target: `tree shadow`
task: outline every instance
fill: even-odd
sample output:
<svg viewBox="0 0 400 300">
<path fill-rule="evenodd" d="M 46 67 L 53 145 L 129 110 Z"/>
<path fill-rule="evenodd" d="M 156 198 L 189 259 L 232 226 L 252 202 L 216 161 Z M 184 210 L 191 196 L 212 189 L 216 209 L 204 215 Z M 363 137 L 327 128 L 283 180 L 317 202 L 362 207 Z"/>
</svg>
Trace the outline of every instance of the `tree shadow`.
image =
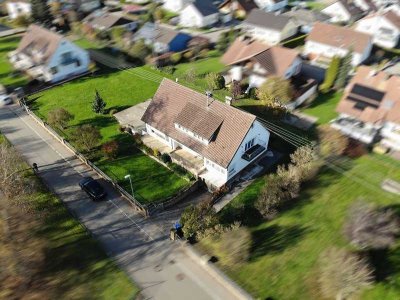
<svg viewBox="0 0 400 300">
<path fill-rule="evenodd" d="M 381 282 L 391 280 L 392 275 L 398 275 L 400 272 L 400 247 L 393 249 L 388 249 L 369 251 L 369 261 L 375 271 L 374 273 L 376 282 Z M 394 286 L 399 290 L 400 290 L 400 286 Z"/>
<path fill-rule="evenodd" d="M 250 261 L 253 261 L 260 257 L 270 254 L 278 253 L 294 245 L 307 233 L 307 229 L 304 227 L 296 225 L 290 226 L 281 226 L 275 224 L 252 232 L 252 245 L 251 250 Z"/>
</svg>

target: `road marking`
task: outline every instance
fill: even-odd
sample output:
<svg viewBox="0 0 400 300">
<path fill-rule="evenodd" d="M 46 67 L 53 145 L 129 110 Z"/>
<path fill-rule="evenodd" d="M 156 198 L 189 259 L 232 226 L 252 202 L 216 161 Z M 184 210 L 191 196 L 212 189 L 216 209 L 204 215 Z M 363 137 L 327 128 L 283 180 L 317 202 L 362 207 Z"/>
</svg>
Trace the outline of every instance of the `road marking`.
<svg viewBox="0 0 400 300">
<path fill-rule="evenodd" d="M 70 161 L 69 161 L 59 152 L 41 136 L 38 132 L 21 117 L 17 112 L 10 108 L 8 109 L 13 113 L 28 127 L 43 141 L 56 153 L 77 172 L 78 172 L 80 176 L 84 177 L 84 174 L 80 171 L 75 168 Z M 121 214 L 125 216 L 125 217 L 148 237 L 152 241 L 154 241 L 154 239 L 140 226 L 129 216 L 111 199 L 109 201 L 119 210 Z"/>
</svg>

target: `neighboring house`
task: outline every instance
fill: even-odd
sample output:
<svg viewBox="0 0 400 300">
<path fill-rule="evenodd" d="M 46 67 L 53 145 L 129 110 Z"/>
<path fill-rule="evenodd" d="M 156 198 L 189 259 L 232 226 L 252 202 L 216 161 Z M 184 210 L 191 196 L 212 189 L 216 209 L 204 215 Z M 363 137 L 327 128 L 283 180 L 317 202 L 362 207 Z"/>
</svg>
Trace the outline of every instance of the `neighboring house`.
<svg viewBox="0 0 400 300">
<path fill-rule="evenodd" d="M 250 14 L 242 24 L 242 28 L 247 35 L 251 36 L 255 39 L 265 42 L 272 45 L 275 45 L 288 38 L 294 36 L 297 32 L 297 25 L 292 21 L 290 17 L 262 11 L 263 10 L 252 10 Z"/>
<path fill-rule="evenodd" d="M 224 14 L 231 14 L 237 18 L 244 18 L 248 14 L 254 9 L 257 9 L 258 7 L 254 0 L 225 0 L 219 7 L 220 12 Z"/>
<path fill-rule="evenodd" d="M 67 79 L 72 76 L 78 75 L 88 71 L 90 62 L 89 53 L 62 36 L 54 32 L 41 27 L 37 25 L 30 25 L 20 42 L 17 49 L 9 54 L 10 61 L 16 69 L 26 72 L 30 77 L 49 82 L 55 82 Z"/>
<path fill-rule="evenodd" d="M 299 28 L 300 32 L 307 34 L 308 33 L 313 29 L 314 25 L 316 22 L 320 22 L 324 23 L 329 21 L 331 17 L 325 14 L 315 10 L 304 9 L 300 8 L 301 9 L 294 9 L 283 14 L 285 16 L 290 17 L 295 24 Z"/>
<path fill-rule="evenodd" d="M 13 20 L 20 16 L 30 16 L 31 14 L 31 4 L 29 0 L 10 0 L 6 2 L 6 6 L 9 18 Z"/>
<path fill-rule="evenodd" d="M 147 45 L 151 45 L 155 52 L 159 54 L 169 52 L 178 52 L 187 49 L 188 43 L 191 39 L 191 36 L 185 33 L 171 29 L 162 25 L 151 23 L 145 23 L 142 27 L 133 37 L 134 42 L 135 41 L 143 39 Z"/>
<path fill-rule="evenodd" d="M 179 21 L 180 25 L 186 27 L 193 27 L 200 28 L 207 27 L 211 26 L 219 21 L 219 12 L 217 7 L 209 0 L 193 0 L 193 2 L 189 4 L 182 10 L 180 14 Z"/>
<path fill-rule="evenodd" d="M 165 9 L 172 12 L 177 13 L 181 11 L 185 6 L 192 2 L 192 0 L 164 0 L 163 7 Z"/>
<path fill-rule="evenodd" d="M 70 0 L 68 1 L 60 1 L 64 4 L 62 9 L 66 12 L 71 11 L 77 11 L 85 13 L 89 13 L 101 7 L 101 3 L 100 0 Z"/>
<path fill-rule="evenodd" d="M 352 65 L 355 66 L 360 64 L 369 57 L 372 49 L 372 37 L 373 36 L 344 27 L 321 23 L 316 23 L 306 40 L 305 46 L 303 52 L 308 58 L 316 64 L 327 65 L 334 56 L 343 57 L 351 50 L 353 53 Z"/>
<path fill-rule="evenodd" d="M 137 27 L 137 22 L 134 21 L 123 16 L 122 12 L 110 12 L 102 10 L 97 10 L 92 13 L 83 19 L 83 23 L 87 24 L 94 29 L 103 31 L 107 31 L 115 27 L 123 27 L 129 30 L 135 30 Z"/>
<path fill-rule="evenodd" d="M 142 119 L 146 124 L 146 133 L 169 147 L 167 151 L 174 162 L 179 164 L 203 180 L 212 189 L 216 189 L 234 180 L 244 168 L 248 166 L 267 151 L 270 134 L 268 130 L 257 120 L 255 116 L 214 99 L 209 95 L 199 93 L 165 78 L 161 83 Z"/>
<path fill-rule="evenodd" d="M 376 6 L 372 0 L 354 0 L 354 4 L 365 12 L 375 12 L 379 10 L 379 7 Z"/>
<path fill-rule="evenodd" d="M 341 115 L 332 122 L 332 126 L 338 129 L 347 135 L 364 143 L 369 144 L 381 139 L 382 144 L 394 150 L 400 151 L 400 76 L 389 76 L 384 72 L 377 72 L 372 68 L 365 66 L 360 66 L 351 81 L 346 88 L 343 97 L 335 110 Z"/>
<path fill-rule="evenodd" d="M 260 9 L 267 11 L 278 11 L 284 9 L 288 4 L 288 0 L 255 0 L 256 3 Z"/>
<path fill-rule="evenodd" d="M 363 17 L 364 11 L 353 3 L 348 0 L 339 0 L 324 8 L 321 12 L 331 17 L 331 23 L 352 23 L 358 20 Z"/>
<path fill-rule="evenodd" d="M 140 15 L 145 13 L 149 10 L 144 6 L 142 6 L 134 4 L 128 4 L 123 6 L 123 11 L 126 13 L 134 15 Z"/>
<path fill-rule="evenodd" d="M 300 72 L 302 61 L 299 56 L 299 54 L 296 50 L 277 46 L 269 46 L 258 41 L 251 40 L 245 37 L 238 37 L 235 41 L 229 48 L 221 59 L 224 64 L 232 68 L 228 71 L 228 79 L 240 81 L 246 77 L 249 81 L 249 89 L 261 86 L 269 77 L 274 76 L 280 77 L 284 79 L 289 79 Z"/>
<path fill-rule="evenodd" d="M 391 48 L 395 48 L 399 42 L 400 32 L 400 17 L 394 11 L 388 11 L 384 13 L 379 12 L 369 15 L 357 22 L 355 29 L 358 31 L 366 33 L 373 35 L 373 43 L 382 47 Z"/>
</svg>

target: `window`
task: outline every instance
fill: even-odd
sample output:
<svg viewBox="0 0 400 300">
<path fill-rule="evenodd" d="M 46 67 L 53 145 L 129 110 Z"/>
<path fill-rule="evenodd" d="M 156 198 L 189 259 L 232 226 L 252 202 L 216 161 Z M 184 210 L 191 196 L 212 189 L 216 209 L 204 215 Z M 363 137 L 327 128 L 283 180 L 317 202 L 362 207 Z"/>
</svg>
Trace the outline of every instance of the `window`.
<svg viewBox="0 0 400 300">
<path fill-rule="evenodd" d="M 61 64 L 64 65 L 68 65 L 72 63 L 75 63 L 76 60 L 73 58 L 72 53 L 73 52 L 64 52 L 66 53 L 61 54 Z"/>
<path fill-rule="evenodd" d="M 76 59 L 76 65 L 77 67 L 81 66 L 81 63 L 79 59 Z"/>
<path fill-rule="evenodd" d="M 251 148 L 254 144 L 254 138 L 253 138 L 245 144 L 245 151 L 246 151 Z"/>
<path fill-rule="evenodd" d="M 50 70 L 51 74 L 54 74 L 52 75 L 57 74 L 58 70 L 57 67 L 52 67 Z"/>
</svg>

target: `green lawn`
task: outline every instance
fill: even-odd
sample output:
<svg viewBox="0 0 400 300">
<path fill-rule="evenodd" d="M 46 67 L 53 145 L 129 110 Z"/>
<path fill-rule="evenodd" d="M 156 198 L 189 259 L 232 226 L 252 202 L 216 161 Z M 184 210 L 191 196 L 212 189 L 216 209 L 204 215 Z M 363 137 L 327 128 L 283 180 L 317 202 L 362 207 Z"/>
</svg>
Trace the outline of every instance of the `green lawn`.
<svg viewBox="0 0 400 300">
<path fill-rule="evenodd" d="M 344 165 L 346 176 L 329 169 L 324 169 L 314 183 L 304 188 L 300 198 L 275 219 L 269 222 L 257 222 L 255 211 L 252 206 L 263 185 L 263 179 L 258 179 L 242 193 L 226 208 L 222 212 L 223 218 L 230 221 L 234 218 L 244 219 L 244 223 L 250 227 L 253 238 L 253 243 L 250 260 L 246 264 L 239 266 L 229 266 L 224 263 L 225 259 L 220 255 L 218 242 L 210 239 L 203 240 L 199 246 L 219 258 L 218 265 L 247 290 L 260 299 L 265 299 L 269 296 L 273 299 L 317 299 L 321 298 L 315 293 L 315 278 L 313 274 L 319 254 L 325 249 L 331 246 L 349 247 L 342 235 L 342 227 L 347 209 L 354 200 L 361 197 L 382 206 L 388 206 L 392 205 L 399 211 L 399 198 L 380 189 L 380 181 L 389 177 L 400 181 L 400 162 L 395 161 L 388 157 L 372 154 L 352 161 L 348 160 Z M 371 290 L 366 291 L 363 295 L 362 299 L 400 299 L 400 270 L 399 266 L 400 248 L 398 247 L 389 252 L 386 260 L 376 261 L 378 281 Z M 361 180 L 362 184 L 353 181 Z"/>
<path fill-rule="evenodd" d="M 134 187 L 138 197 L 146 203 L 167 198 L 186 186 L 188 183 L 171 171 L 162 166 L 141 152 L 137 151 L 133 146 L 133 141 L 126 135 L 119 132 L 119 126 L 115 119 L 108 114 L 98 115 L 91 111 L 91 103 L 97 90 L 106 102 L 108 110 L 115 109 L 119 111 L 144 101 L 152 97 L 158 87 L 158 83 L 146 79 L 151 70 L 143 68 L 135 68 L 128 71 L 112 71 L 92 77 L 84 77 L 35 95 L 31 97 L 32 101 L 31 106 L 39 116 L 46 120 L 49 111 L 58 107 L 65 108 L 75 116 L 70 128 L 63 133 L 67 138 L 76 125 L 91 124 L 100 129 L 102 136 L 102 143 L 112 140 L 119 140 L 122 149 L 120 158 L 113 160 L 107 160 L 101 159 L 95 162 L 112 177 L 119 181 L 130 191 L 130 186 L 126 186 L 127 182 L 123 179 L 126 174 L 131 174 L 134 179 Z"/>
<path fill-rule="evenodd" d="M 27 78 L 24 76 L 15 74 L 13 76 L 13 70 L 12 66 L 9 62 L 7 55 L 10 52 L 16 49 L 21 38 L 17 36 L 10 37 L 0 38 L 0 84 L 7 86 L 16 87 L 21 86 L 27 83 Z"/>
<path fill-rule="evenodd" d="M 36 191 L 25 197 L 20 198 L 21 201 L 29 201 L 34 211 L 22 212 L 14 211 L 14 214 L 19 214 L 26 224 L 21 226 L 13 236 L 16 240 L 14 249 L 21 247 L 40 244 L 44 249 L 44 253 L 33 253 L 34 258 L 42 254 L 45 263 L 38 268 L 33 262 L 34 267 L 40 269 L 31 282 L 32 286 L 27 288 L 28 292 L 34 294 L 37 289 L 45 299 L 122 299 L 133 299 L 139 290 L 129 279 L 124 272 L 120 270 L 113 260 L 106 255 L 98 242 L 90 236 L 79 222 L 73 218 L 59 199 L 45 189 L 39 182 Z M 7 251 L 7 247 L 0 242 L 0 252 Z M 28 240 L 20 241 L 16 239 L 29 236 Z M 0 134 L 0 143 L 5 142 Z M 30 263 L 25 261 L 29 271 Z M 34 176 L 29 171 L 27 176 Z"/>
<path fill-rule="evenodd" d="M 324 94 L 320 94 L 312 103 L 308 108 L 302 109 L 302 112 L 313 116 L 318 117 L 317 124 L 323 124 L 327 123 L 338 116 L 335 110 L 337 105 L 339 102 L 343 94 L 342 92 L 334 92 L 332 93 Z"/>
</svg>

